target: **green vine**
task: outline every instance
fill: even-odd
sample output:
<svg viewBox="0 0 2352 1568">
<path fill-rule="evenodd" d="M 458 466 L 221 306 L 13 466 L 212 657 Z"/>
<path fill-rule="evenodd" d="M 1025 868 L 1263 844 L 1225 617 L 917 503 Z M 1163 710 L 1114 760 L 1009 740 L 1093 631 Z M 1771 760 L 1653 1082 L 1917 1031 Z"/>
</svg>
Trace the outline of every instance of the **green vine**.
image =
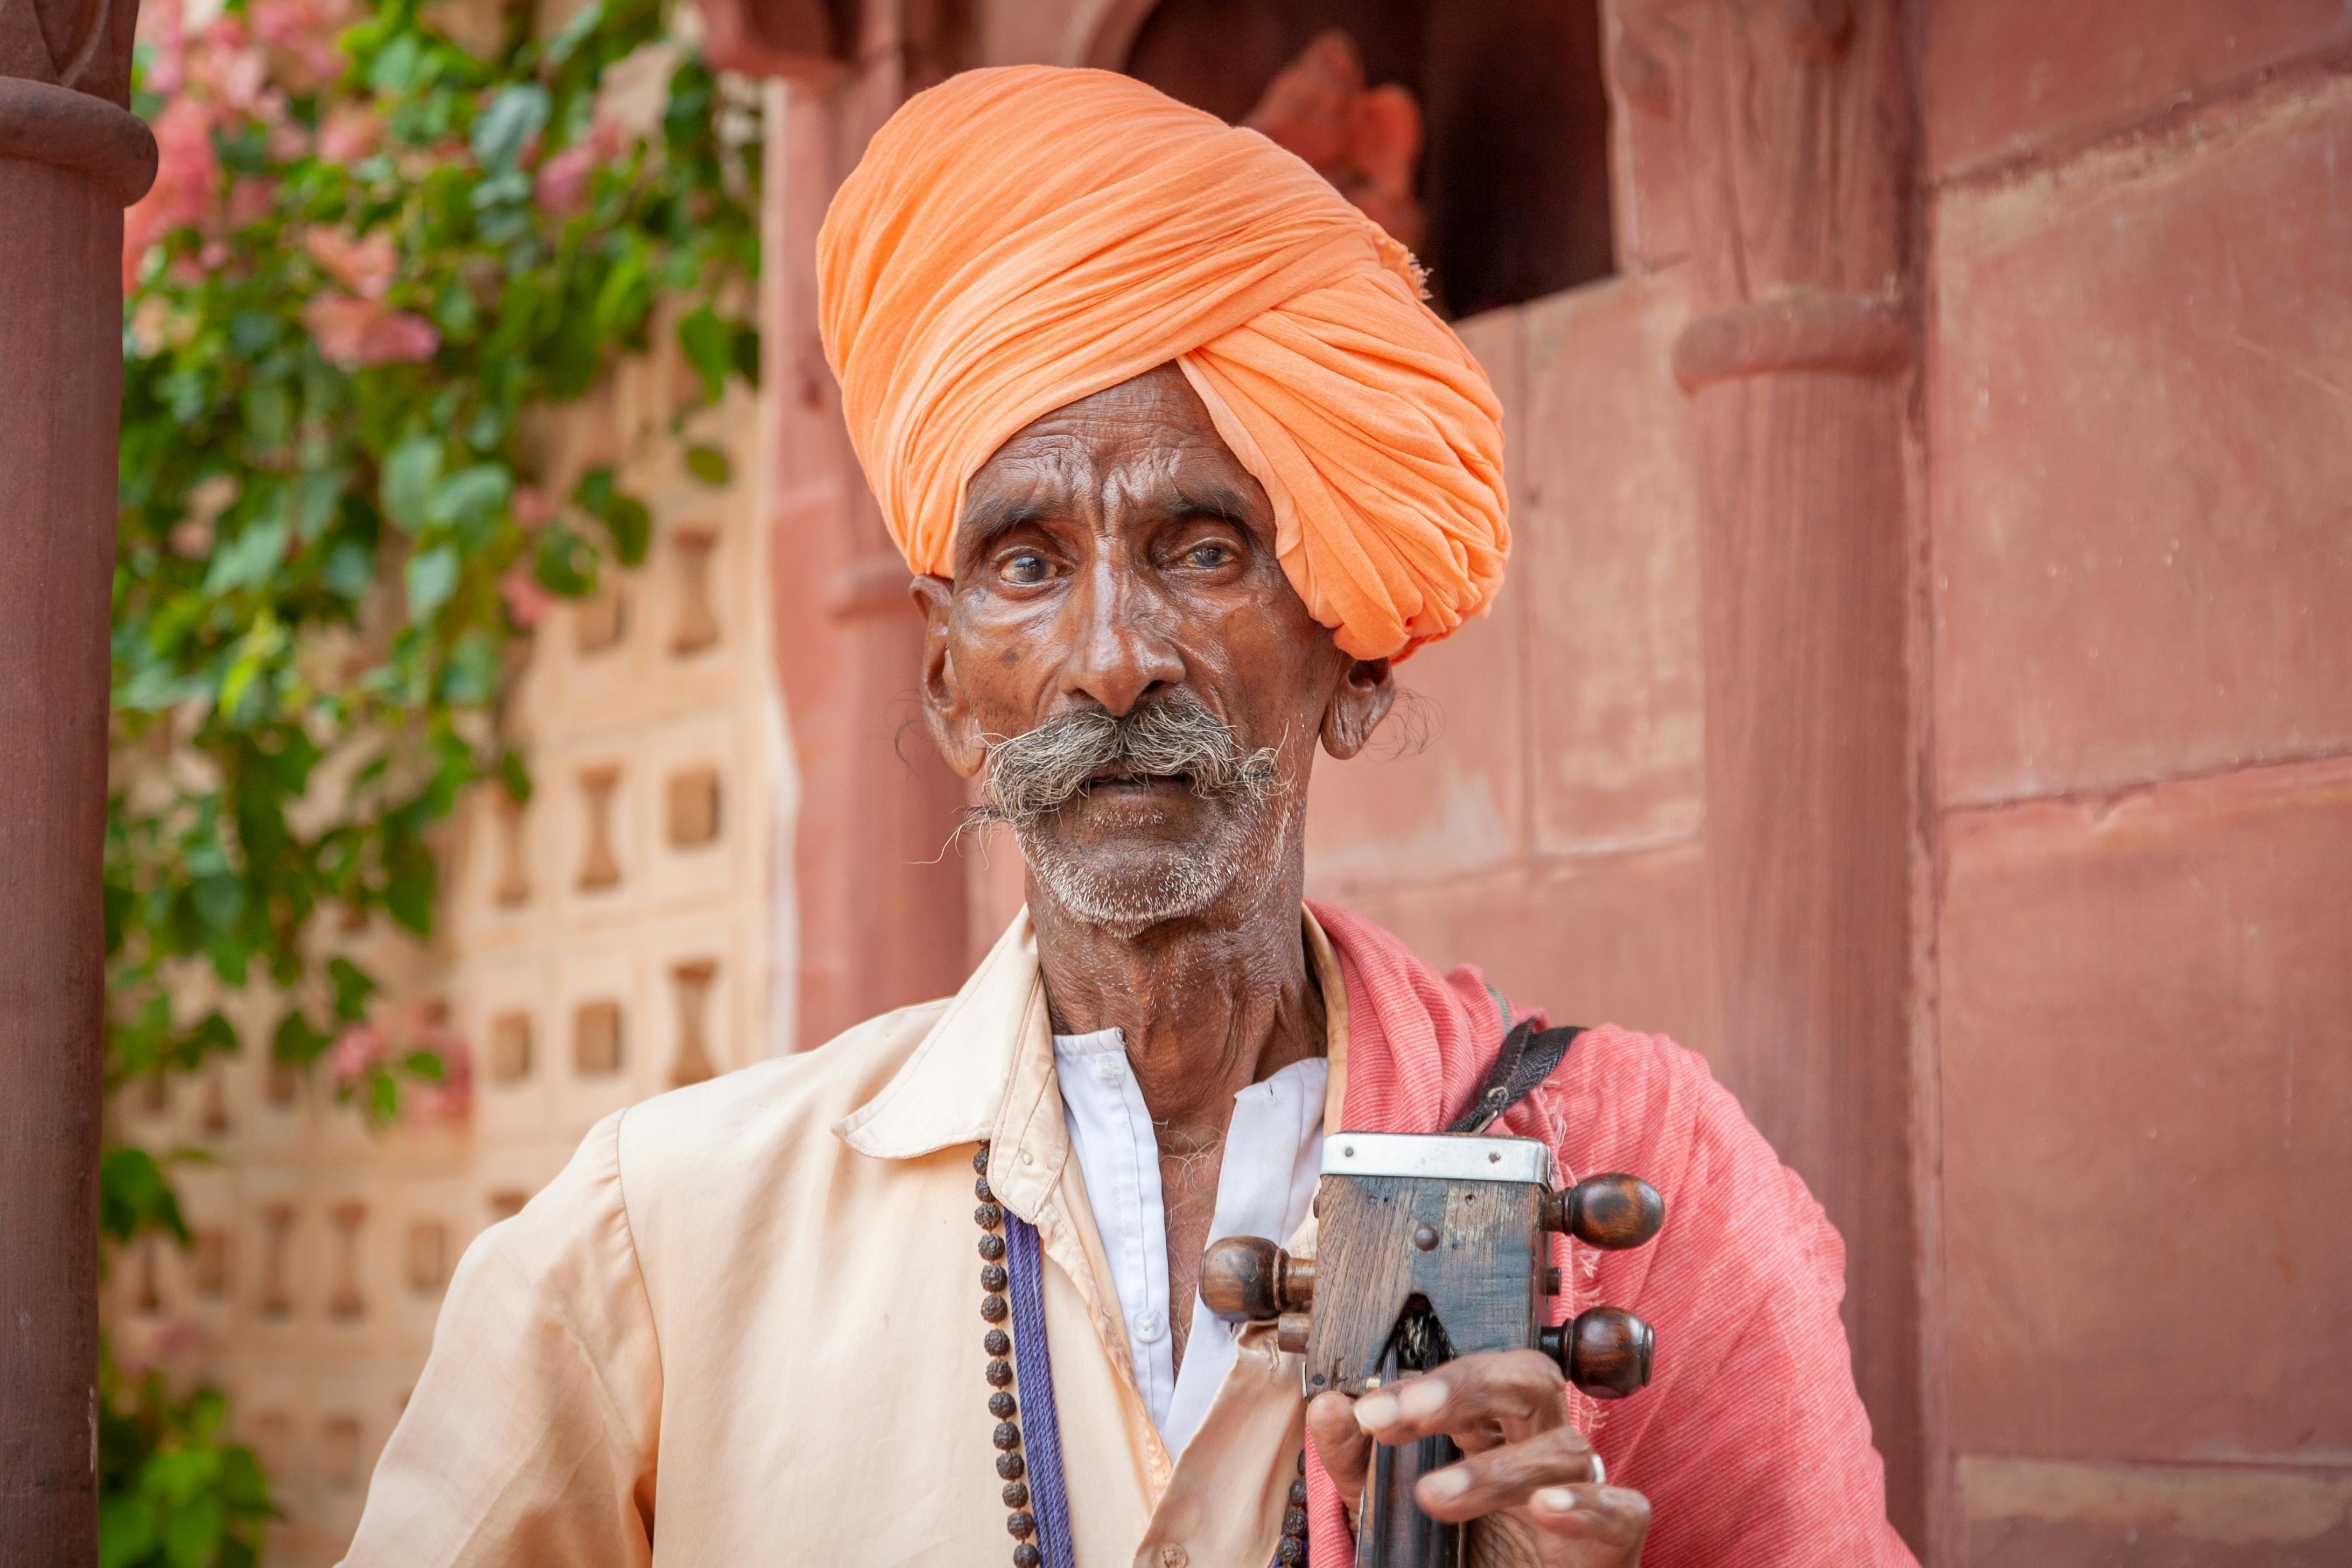
<svg viewBox="0 0 2352 1568">
<path fill-rule="evenodd" d="M 117 770 L 108 835 L 106 903 L 114 1026 L 109 1079 L 189 1068 L 239 1042 L 220 1011 L 177 1018 L 171 981 L 180 965 L 207 965 L 223 985 L 299 993 L 314 970 L 327 982 L 312 1006 L 289 1004 L 270 1041 L 278 1058 L 308 1065 L 367 1016 L 374 980 L 346 956 L 318 963 L 309 935 L 322 910 L 428 933 L 436 900 L 429 837 L 469 784 L 495 773 L 520 799 L 528 773 L 499 737 L 498 705 L 509 648 L 548 597 L 593 593 L 602 564 L 642 560 L 651 532 L 647 510 L 606 468 L 551 497 L 532 459 L 526 416 L 582 396 L 617 356 L 646 348 L 657 300 L 678 300 L 677 338 L 709 401 L 756 374 L 754 329 L 728 312 L 757 270 L 757 138 L 690 57 L 670 68 L 662 112 L 650 134 L 631 134 L 596 111 L 605 73 L 665 47 L 655 0 L 593 0 L 544 40 L 515 35 L 491 60 L 475 57 L 393 0 L 340 38 L 349 69 L 307 81 L 284 37 L 318 10 L 265 0 L 232 9 L 171 58 L 150 43 L 138 106 L 155 119 L 168 164 L 156 194 L 131 215 L 121 514 L 114 595 Z M 432 1051 L 352 1065 L 337 1088 L 381 1113 L 380 1067 L 431 1076 Z M 725 460 L 697 451 L 691 468 L 723 481 Z"/>
<path fill-rule="evenodd" d="M 437 894 L 433 831 L 479 781 L 528 798 L 529 773 L 503 739 L 499 709 L 521 639 L 550 600 L 593 594 L 604 568 L 644 559 L 652 519 L 604 468 L 555 492 L 532 442 L 533 414 L 583 396 L 615 363 L 670 331 L 696 376 L 671 427 L 757 374 L 758 338 L 742 315 L 758 267 L 756 110 L 667 38 L 658 0 L 590 0 L 551 37 L 530 37 L 527 8 L 505 8 L 505 37 L 467 47 L 435 26 L 419 0 L 235 0 L 199 30 L 185 27 L 178 0 L 148 0 L 133 105 L 155 128 L 163 163 L 155 190 L 126 217 L 124 387 L 113 646 L 114 747 L 104 878 L 109 982 L 107 1087 L 192 1070 L 244 1043 L 227 1012 L 173 1005 L 204 972 L 226 992 L 265 984 L 281 1002 L 266 1047 L 289 1068 L 325 1062 L 336 1093 L 381 1125 L 417 1102 L 462 1104 L 464 1058 L 430 1021 L 387 1005 L 376 977 L 322 934 L 322 920 L 430 933 Z M 215 1405 L 172 1405 L 150 1378 L 109 1366 L 109 1563 L 236 1562 L 266 1498 L 244 1450 L 216 1442 Z M 163 1163 L 120 1147 L 101 1170 L 108 1237 L 186 1236 Z M 706 483 L 726 481 L 727 456 L 697 447 L 686 466 Z M 651 111 L 632 124 L 614 89 L 633 79 Z M 201 1470 L 219 1505 L 170 1501 Z"/>
</svg>

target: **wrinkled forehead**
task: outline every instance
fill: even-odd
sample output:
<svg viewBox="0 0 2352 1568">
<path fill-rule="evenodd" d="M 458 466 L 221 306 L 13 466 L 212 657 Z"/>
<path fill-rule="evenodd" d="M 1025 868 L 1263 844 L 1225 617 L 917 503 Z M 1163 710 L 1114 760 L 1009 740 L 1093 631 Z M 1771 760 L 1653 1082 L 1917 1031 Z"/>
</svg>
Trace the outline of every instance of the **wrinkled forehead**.
<svg viewBox="0 0 2352 1568">
<path fill-rule="evenodd" d="M 1176 366 L 1165 365 L 1043 416 L 1009 437 L 970 479 L 958 527 L 959 563 L 1012 525 L 1057 519 L 1095 522 L 1144 521 L 1190 514 L 1223 517 L 1272 542 L 1273 515 L 1265 492 L 1221 437 L 1205 405 Z"/>
</svg>

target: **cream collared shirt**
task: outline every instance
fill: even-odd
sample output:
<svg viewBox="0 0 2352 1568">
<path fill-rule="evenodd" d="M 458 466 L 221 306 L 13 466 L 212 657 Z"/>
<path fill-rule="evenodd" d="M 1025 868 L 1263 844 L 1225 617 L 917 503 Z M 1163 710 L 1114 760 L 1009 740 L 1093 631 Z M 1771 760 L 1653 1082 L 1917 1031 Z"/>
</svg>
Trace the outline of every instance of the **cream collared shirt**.
<svg viewBox="0 0 2352 1568">
<path fill-rule="evenodd" d="M 1136 1384 L 1128 1335 L 1066 1130 L 1034 937 L 1022 916 L 956 996 L 873 1019 L 823 1047 L 657 1098 L 599 1123 L 562 1173 L 513 1218 L 482 1234 L 457 1270 L 425 1372 L 380 1461 L 348 1563 L 357 1568 L 467 1565 L 971 1564 L 999 1568 L 1011 1558 L 985 1382 L 971 1153 L 987 1140 L 996 1196 L 1036 1226 L 1048 1267 L 1044 1289 L 1077 1563 L 1158 1568 L 1255 1568 L 1272 1559 L 1303 1433 L 1299 1358 L 1277 1351 L 1271 1324 L 1249 1327 L 1181 1460 L 1172 1462 Z M 1305 937 L 1328 1013 L 1326 1126 L 1335 1126 L 1345 1086 L 1346 995 L 1329 946 L 1308 916 Z M 1311 1218 L 1291 1244 L 1311 1251 Z"/>
</svg>

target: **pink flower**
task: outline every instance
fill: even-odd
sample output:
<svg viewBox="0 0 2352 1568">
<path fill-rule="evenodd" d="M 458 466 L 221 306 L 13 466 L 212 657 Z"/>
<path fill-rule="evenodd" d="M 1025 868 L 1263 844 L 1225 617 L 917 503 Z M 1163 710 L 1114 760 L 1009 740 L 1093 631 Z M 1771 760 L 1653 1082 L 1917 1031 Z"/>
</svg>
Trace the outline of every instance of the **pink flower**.
<svg viewBox="0 0 2352 1568">
<path fill-rule="evenodd" d="M 220 106 L 248 113 L 257 108 L 267 79 L 267 64 L 260 50 L 252 46 L 242 22 L 235 15 L 223 15 L 205 28 L 188 58 L 187 74 L 193 85 L 201 89 Z"/>
<path fill-rule="evenodd" d="M 314 226 L 305 230 L 302 242 L 307 252 L 331 276 L 365 300 L 382 299 L 397 273 L 398 259 L 392 236 L 382 229 L 362 239 L 340 229 Z"/>
<path fill-rule="evenodd" d="M 247 176 L 230 182 L 226 207 L 226 222 L 230 228 L 241 228 L 268 215 L 275 204 L 278 192 L 278 181 L 265 177 Z"/>
<path fill-rule="evenodd" d="M 391 310 L 376 300 L 322 295 L 309 301 L 301 314 L 324 360 L 347 370 L 400 363 L 422 363 L 432 358 L 440 345 L 439 332 L 427 321 L 409 312 Z"/>
<path fill-rule="evenodd" d="M 339 79 L 349 63 L 336 41 L 352 18 L 350 6 L 340 0 L 252 0 L 247 12 L 254 32 L 268 48 L 275 75 L 299 91 L 308 91 Z"/>
<path fill-rule="evenodd" d="M 530 628 L 539 625 L 554 603 L 554 598 L 535 578 L 527 563 L 518 563 L 501 578 L 499 586 L 511 618 L 519 627 Z"/>
<path fill-rule="evenodd" d="M 347 1092 L 363 1084 L 374 1068 L 383 1064 L 390 1055 L 391 1042 L 387 1030 L 377 1023 L 364 1022 L 347 1026 L 328 1051 L 327 1063 L 329 1076 L 339 1090 Z"/>
<path fill-rule="evenodd" d="M 527 530 L 542 526 L 558 515 L 554 502 L 543 491 L 533 486 L 524 485 L 515 488 L 510 502 L 510 512 L 518 526 Z"/>
<path fill-rule="evenodd" d="M 193 98 L 184 97 L 170 101 L 152 126 L 159 149 L 159 173 L 150 191 L 125 216 L 123 269 L 126 289 L 134 285 L 148 248 L 174 231 L 198 224 L 212 212 L 218 191 L 220 171 L 212 137 L 213 110 Z"/>
<path fill-rule="evenodd" d="M 384 129 L 382 118 L 363 103 L 340 103 L 328 111 L 319 131 L 318 155 L 331 163 L 349 166 L 373 153 L 381 144 Z"/>
<path fill-rule="evenodd" d="M 444 1076 L 439 1082 L 425 1081 L 408 1086 L 404 1096 L 404 1110 L 412 1121 L 424 1122 L 461 1121 L 469 1111 L 471 1093 L 470 1058 L 462 1042 L 445 1028 L 434 1031 L 435 1044 L 422 1047 L 432 1049 L 444 1064 Z"/>
<path fill-rule="evenodd" d="M 590 142 L 581 142 L 566 147 L 547 160 L 537 174 L 534 190 L 535 202 L 543 211 L 559 216 L 577 211 L 585 205 L 590 177 L 597 159 L 597 151 Z"/>
<path fill-rule="evenodd" d="M 176 96 L 184 81 L 184 10 L 180 0 L 153 0 L 141 7 L 136 29 L 139 39 L 151 45 L 152 50 L 142 81 L 146 89 L 167 100 Z"/>
</svg>

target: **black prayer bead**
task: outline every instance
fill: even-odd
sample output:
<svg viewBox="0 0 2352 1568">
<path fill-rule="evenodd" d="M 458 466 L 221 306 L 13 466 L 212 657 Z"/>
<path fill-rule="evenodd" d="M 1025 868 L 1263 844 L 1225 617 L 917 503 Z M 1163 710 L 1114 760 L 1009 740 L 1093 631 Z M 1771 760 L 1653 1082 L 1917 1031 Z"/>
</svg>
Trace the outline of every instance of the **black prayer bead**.
<svg viewBox="0 0 2352 1568">
<path fill-rule="evenodd" d="M 1002 1479 L 1019 1480 L 1025 1473 L 1025 1463 L 1021 1454 L 1015 1451 L 1001 1453 L 996 1462 L 997 1472 Z"/>
<path fill-rule="evenodd" d="M 1013 1370 L 1008 1362 L 1001 1358 L 990 1361 L 985 1372 L 986 1380 L 992 1387 L 1003 1388 L 1013 1382 Z"/>
<path fill-rule="evenodd" d="M 1006 1249 L 1004 1239 L 1001 1235 L 991 1233 L 982 1235 L 979 1243 L 979 1253 L 985 1260 L 993 1261 L 1003 1258 Z M 993 1209 L 995 1205 L 988 1205 L 982 1212 Z"/>
<path fill-rule="evenodd" d="M 1282 1529 L 1285 1535 L 1303 1535 L 1307 1528 L 1307 1516 L 1302 1509 L 1294 1507 L 1285 1514 Z"/>
<path fill-rule="evenodd" d="M 975 1196 L 983 1203 L 991 1203 L 994 1201 L 992 1193 L 984 1174 L 975 1180 L 974 1189 Z"/>
<path fill-rule="evenodd" d="M 1003 1322 L 1008 1314 L 1009 1307 L 1003 1295 L 992 1293 L 983 1297 L 981 1310 L 983 1319 L 992 1323 Z"/>
<path fill-rule="evenodd" d="M 988 1404 L 991 1413 L 1001 1420 L 1011 1420 L 1016 1414 L 1016 1405 L 1013 1394 L 1000 1391 L 990 1396 Z"/>
<path fill-rule="evenodd" d="M 1015 1481 L 1006 1485 L 1002 1491 L 1003 1501 L 1008 1509 L 1017 1509 L 1027 1508 L 1029 1501 L 1029 1489 L 1024 1482 Z"/>
<path fill-rule="evenodd" d="M 1279 1542 L 1276 1556 L 1276 1563 L 1289 1568 L 1305 1561 L 1307 1554 L 1307 1544 L 1297 1537 L 1286 1537 Z"/>
<path fill-rule="evenodd" d="M 983 1347 L 986 1353 L 992 1357 L 1003 1357 L 1009 1355 L 1013 1345 L 1009 1336 L 1002 1329 L 990 1329 L 983 1337 Z"/>
<path fill-rule="evenodd" d="M 1016 1568 L 1038 1568 L 1042 1562 L 1042 1552 L 1033 1542 L 1023 1542 L 1013 1549 L 1013 1561 Z"/>
<path fill-rule="evenodd" d="M 1007 1527 L 1010 1533 L 1017 1538 L 1024 1539 L 1035 1533 L 1035 1521 L 1034 1516 L 1026 1510 L 1019 1510 L 1009 1514 Z"/>
<path fill-rule="evenodd" d="M 1303 1508 L 1307 1501 L 1307 1488 L 1304 1480 L 1297 1480 L 1292 1483 L 1289 1489 L 1289 1502 L 1293 1508 Z"/>
<path fill-rule="evenodd" d="M 984 1175 L 988 1167 L 990 1157 L 990 1146 L 984 1143 L 979 1146 L 972 1158 L 972 1165 L 976 1173 Z"/>
<path fill-rule="evenodd" d="M 997 1426 L 992 1436 L 992 1441 L 997 1449 L 1009 1452 L 1020 1447 L 1021 1436 L 1018 1426 L 1006 1420 Z"/>
<path fill-rule="evenodd" d="M 1009 1280 L 1007 1270 L 1000 1264 L 991 1263 L 984 1266 L 981 1275 L 981 1280 L 984 1292 L 1001 1292 L 1006 1289 Z"/>
</svg>

